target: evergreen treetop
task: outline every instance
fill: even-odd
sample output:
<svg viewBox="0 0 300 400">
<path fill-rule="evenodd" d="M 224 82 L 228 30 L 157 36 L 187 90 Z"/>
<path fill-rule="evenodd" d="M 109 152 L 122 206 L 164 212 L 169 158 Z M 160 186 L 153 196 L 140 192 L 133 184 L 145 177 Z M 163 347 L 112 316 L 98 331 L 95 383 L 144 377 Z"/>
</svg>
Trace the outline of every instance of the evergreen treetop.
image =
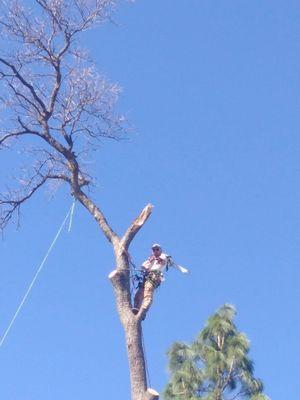
<svg viewBox="0 0 300 400">
<path fill-rule="evenodd" d="M 225 304 L 214 314 L 208 320 L 206 324 L 194 342 L 190 344 L 179 342 L 174 343 L 168 352 L 169 362 L 169 369 L 172 377 L 165 390 L 164 395 L 164 400 L 194 400 L 198 399 L 207 400 L 269 400 L 263 393 L 263 385 L 261 381 L 254 377 L 254 370 L 253 363 L 249 357 L 249 341 L 244 333 L 238 331 L 233 321 L 236 314 L 235 308 L 229 304 Z"/>
</svg>

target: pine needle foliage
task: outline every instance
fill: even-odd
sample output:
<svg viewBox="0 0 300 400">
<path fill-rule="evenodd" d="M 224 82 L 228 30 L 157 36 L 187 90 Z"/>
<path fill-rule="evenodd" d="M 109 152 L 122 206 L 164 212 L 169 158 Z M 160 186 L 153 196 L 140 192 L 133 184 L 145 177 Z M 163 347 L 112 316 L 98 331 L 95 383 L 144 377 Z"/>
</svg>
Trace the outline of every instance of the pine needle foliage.
<svg viewBox="0 0 300 400">
<path fill-rule="evenodd" d="M 233 321 L 236 314 L 235 308 L 229 304 L 225 304 L 214 314 L 208 320 L 206 324 L 194 342 L 190 344 L 179 342 L 174 343 L 168 352 L 171 377 L 164 392 L 164 400 L 171 400 L 269 400 L 263 393 L 263 383 L 254 377 L 254 371 L 253 362 L 248 358 L 249 348 L 249 342 L 245 334 L 238 331 Z"/>
</svg>

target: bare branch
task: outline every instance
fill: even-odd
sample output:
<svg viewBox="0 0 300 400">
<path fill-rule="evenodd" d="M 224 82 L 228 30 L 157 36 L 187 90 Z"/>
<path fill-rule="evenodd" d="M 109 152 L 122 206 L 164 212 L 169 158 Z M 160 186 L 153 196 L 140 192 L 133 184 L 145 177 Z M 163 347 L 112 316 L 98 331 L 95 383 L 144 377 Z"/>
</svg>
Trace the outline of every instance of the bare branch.
<svg viewBox="0 0 300 400">
<path fill-rule="evenodd" d="M 47 176 L 42 177 L 40 181 L 28 191 L 26 195 L 18 197 L 14 199 L 10 196 L 12 195 L 0 199 L 1 212 L 0 217 L 0 229 L 3 230 L 12 218 L 15 213 L 19 213 L 21 205 L 27 200 L 32 197 L 32 196 L 40 187 L 44 185 L 48 178 Z"/>
<path fill-rule="evenodd" d="M 23 131 L 14 132 L 6 134 L 0 138 L 0 146 L 4 144 L 7 140 L 14 137 L 18 137 L 23 135 L 34 134 L 40 136 L 37 132 L 35 134 L 33 131 L 25 130 Z"/>
<path fill-rule="evenodd" d="M 103 232 L 108 240 L 113 244 L 117 241 L 119 240 L 118 236 L 113 230 L 108 223 L 102 212 L 86 195 L 83 191 L 79 189 L 78 192 L 72 194 L 79 200 L 90 213 L 98 223 Z"/>
<path fill-rule="evenodd" d="M 34 88 L 21 74 L 14 65 L 10 63 L 6 60 L 0 57 L 0 62 L 10 68 L 14 74 L 15 77 L 19 80 L 21 84 L 29 90 L 32 95 L 34 99 L 41 107 L 43 112 L 46 114 L 47 110 L 45 105 L 41 99 L 36 92 Z"/>
<path fill-rule="evenodd" d="M 135 236 L 145 223 L 151 214 L 154 205 L 148 204 L 142 211 L 138 217 L 136 218 L 128 229 L 123 237 L 121 242 L 125 250 L 127 250 L 128 249 L 131 242 Z"/>
<path fill-rule="evenodd" d="M 57 62 L 57 64 L 54 64 L 55 72 L 55 77 L 56 77 L 55 81 L 50 98 L 49 104 L 47 112 L 47 119 L 49 119 L 52 115 L 57 97 L 61 86 L 61 82 L 62 78 L 60 67 L 60 62 Z"/>
</svg>

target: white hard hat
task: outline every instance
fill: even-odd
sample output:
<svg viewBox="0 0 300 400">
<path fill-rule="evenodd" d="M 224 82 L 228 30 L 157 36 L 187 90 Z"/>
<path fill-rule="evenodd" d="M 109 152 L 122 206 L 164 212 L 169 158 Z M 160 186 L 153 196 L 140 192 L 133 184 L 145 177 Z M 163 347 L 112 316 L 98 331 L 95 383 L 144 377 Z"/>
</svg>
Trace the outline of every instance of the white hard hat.
<svg viewBox="0 0 300 400">
<path fill-rule="evenodd" d="M 162 248 L 160 244 L 156 243 L 154 243 L 151 248 L 153 249 L 154 248 L 160 248 L 161 249 Z"/>
</svg>

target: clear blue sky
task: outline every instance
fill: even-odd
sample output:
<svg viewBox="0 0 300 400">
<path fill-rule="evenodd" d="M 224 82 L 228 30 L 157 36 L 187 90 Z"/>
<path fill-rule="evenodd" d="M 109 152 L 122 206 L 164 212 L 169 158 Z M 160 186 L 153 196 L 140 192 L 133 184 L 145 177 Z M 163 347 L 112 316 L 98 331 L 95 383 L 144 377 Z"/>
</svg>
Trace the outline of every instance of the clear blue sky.
<svg viewBox="0 0 300 400">
<path fill-rule="evenodd" d="M 137 238 L 131 251 L 137 265 L 147 256 L 152 242 L 160 242 L 177 261 L 191 270 L 189 278 L 172 270 L 156 296 L 153 308 L 145 323 L 145 339 L 152 386 L 161 391 L 167 381 L 167 349 L 174 340 L 192 340 L 210 315 L 225 302 L 233 303 L 238 309 L 237 325 L 251 339 L 251 356 L 255 361 L 256 375 L 264 381 L 266 392 L 273 400 L 297 398 L 300 366 L 296 362 L 299 339 L 300 187 L 299 85 L 300 81 L 300 3 L 295 0 L 212 1 L 138 0 L 133 4 L 123 3 L 116 16 L 117 25 L 108 25 L 88 34 L 84 40 L 100 68 L 111 80 L 119 82 L 124 89 L 120 105 L 136 129 L 129 142 L 104 144 L 90 170 L 98 177 L 98 186 L 93 189 L 93 197 L 103 209 L 113 227 L 121 233 L 148 201 L 155 205 L 153 215 Z M 117 317 L 111 288 L 107 276 L 114 267 L 112 252 L 91 217 L 78 205 L 75 211 L 73 231 L 62 235 L 27 303 L 0 352 L 0 397 L 6 400 L 34 400 L 129 399 L 129 381 L 123 334 Z M 66 191 L 62 188 L 52 200 L 47 193 L 40 194 L 24 207 L 21 229 L 10 226 L 1 242 L 0 295 L 0 330 L 4 330 L 71 203 Z M 2 179 L 9 174 L 15 155 L 1 152 Z"/>
</svg>

